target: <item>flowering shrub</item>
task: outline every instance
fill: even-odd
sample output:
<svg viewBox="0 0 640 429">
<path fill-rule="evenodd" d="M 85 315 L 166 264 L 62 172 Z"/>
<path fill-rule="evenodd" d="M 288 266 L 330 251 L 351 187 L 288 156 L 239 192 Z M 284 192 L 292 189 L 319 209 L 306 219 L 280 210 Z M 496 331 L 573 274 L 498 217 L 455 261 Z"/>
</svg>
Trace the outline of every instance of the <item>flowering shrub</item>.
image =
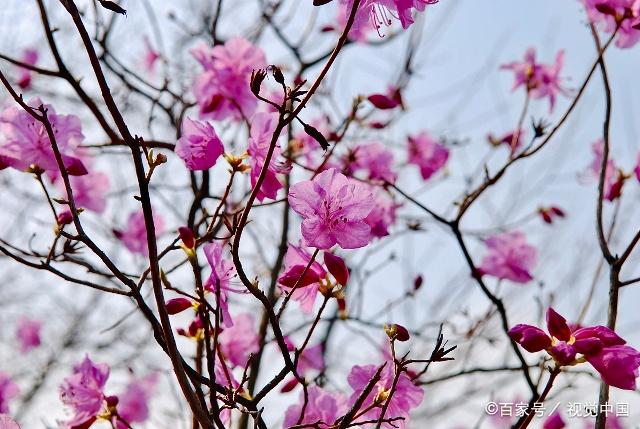
<svg viewBox="0 0 640 429">
<path fill-rule="evenodd" d="M 469 66 L 455 41 L 474 32 L 457 23 L 455 8 L 502 14 L 495 5 L 435 0 L 301 0 L 206 2 L 54 1 L 34 0 L 36 9 L 18 8 L 38 36 L 17 36 L 15 46 L 0 45 L 0 198 L 3 202 L 0 253 L 1 342 L 0 347 L 0 429 L 36 427 L 137 429 L 145 427 L 335 429 L 359 428 L 496 427 L 560 429 L 580 423 L 599 429 L 629 427 L 623 417 L 608 412 L 626 391 L 636 391 L 640 360 L 629 315 L 638 278 L 636 248 L 640 238 L 634 210 L 640 176 L 637 142 L 620 131 L 634 127 L 632 85 L 616 73 L 626 70 L 640 36 L 640 0 L 577 0 L 572 3 L 589 52 L 568 39 L 559 50 L 523 42 L 517 25 L 508 28 L 518 49 L 480 53 L 490 59 L 466 88 L 456 77 Z M 443 55 L 461 62 L 431 84 L 430 60 L 438 37 L 455 46 Z M 598 397 L 596 411 L 583 416 L 571 415 L 559 405 Z M 505 407 L 487 418 L 493 398 L 522 398 L 522 407 Z M 546 309 L 546 331 L 539 328 L 541 308 Z M 438 112 L 445 101 L 454 107 L 445 115 Z M 613 114 L 625 109 L 623 125 Z M 469 22 L 488 23 L 470 13 Z M 11 32 L 26 32 L 12 22 Z"/>
</svg>

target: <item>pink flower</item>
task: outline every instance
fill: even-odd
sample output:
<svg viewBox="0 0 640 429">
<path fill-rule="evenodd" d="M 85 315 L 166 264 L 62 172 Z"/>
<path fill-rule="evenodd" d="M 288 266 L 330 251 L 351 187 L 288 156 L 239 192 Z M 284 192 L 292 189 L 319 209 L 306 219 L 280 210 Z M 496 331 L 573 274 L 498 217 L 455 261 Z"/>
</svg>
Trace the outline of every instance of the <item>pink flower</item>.
<svg viewBox="0 0 640 429">
<path fill-rule="evenodd" d="M 227 361 L 231 363 L 232 367 L 244 367 L 247 363 L 250 354 L 257 352 L 259 348 L 259 339 L 256 330 L 255 318 L 249 313 L 243 313 L 234 318 L 234 326 L 224 329 L 219 335 L 219 340 L 220 348 Z"/>
<path fill-rule="evenodd" d="M 9 107 L 0 114 L 0 136 L 4 137 L 5 144 L 0 145 L 0 168 L 12 167 L 19 170 L 25 170 L 34 165 L 46 171 L 55 172 L 59 170 L 49 137 L 43 124 L 21 108 Z M 75 151 L 84 138 L 79 118 L 74 115 L 58 115 L 51 105 L 46 105 L 48 115 L 64 165 L 70 175 L 83 175 L 88 172 L 78 157 L 67 155 Z M 37 108 L 42 104 L 39 99 L 30 101 L 29 105 Z"/>
<path fill-rule="evenodd" d="M 326 278 L 327 272 L 318 261 L 314 261 L 294 292 L 291 299 L 300 303 L 301 308 L 303 312 L 308 314 L 312 312 L 316 299 L 320 285 L 320 280 Z M 307 249 L 301 246 L 297 246 L 290 244 L 285 255 L 284 262 L 284 272 L 279 279 L 279 286 L 283 291 L 288 292 L 294 287 L 299 278 L 311 259 L 311 255 Z"/>
<path fill-rule="evenodd" d="M 566 424 L 562 418 L 561 413 L 557 411 L 551 415 L 547 418 L 543 424 L 543 429 L 563 429 L 566 425 Z"/>
<path fill-rule="evenodd" d="M 117 407 L 118 416 L 120 419 L 116 418 L 116 429 L 126 429 L 135 423 L 143 423 L 149 419 L 149 402 L 154 392 L 158 379 L 157 373 L 153 373 L 142 379 L 132 380 L 128 385 L 124 393 L 120 395 Z"/>
<path fill-rule="evenodd" d="M 20 71 L 17 79 L 17 83 L 20 88 L 24 90 L 28 89 L 31 85 L 33 72 L 26 68 L 20 67 Z M 25 64 L 30 66 L 34 66 L 37 64 L 39 55 L 37 49 L 29 48 L 24 50 L 22 55 L 21 62 Z"/>
<path fill-rule="evenodd" d="M 437 142 L 427 132 L 423 132 L 415 136 L 408 138 L 408 163 L 417 165 L 420 169 L 423 179 L 427 180 L 444 167 L 449 157 L 449 150 L 445 147 Z"/>
<path fill-rule="evenodd" d="M 18 319 L 16 326 L 16 338 L 19 343 L 19 349 L 22 354 L 25 354 L 34 349 L 40 346 L 41 342 L 40 333 L 42 326 L 42 322 L 24 317 Z"/>
<path fill-rule="evenodd" d="M 550 307 L 547 312 L 547 326 L 550 336 L 540 329 L 531 325 L 521 324 L 514 326 L 509 332 L 510 337 L 528 351 L 533 353 L 545 350 L 552 356 L 558 365 L 573 365 L 577 363 L 576 356 L 580 354 L 599 372 L 602 379 L 607 384 L 626 390 L 636 390 L 636 379 L 639 375 L 640 359 L 640 352 L 631 347 L 612 330 L 604 326 L 597 326 L 582 328 L 573 328 L 568 325 L 565 319 Z"/>
<path fill-rule="evenodd" d="M 378 31 L 382 25 L 392 25 L 391 17 L 397 18 L 405 29 L 409 27 L 414 21 L 412 14 L 413 10 L 420 11 L 424 11 L 426 5 L 437 3 L 438 0 L 364 0 L 360 2 L 359 9 L 353 26 L 357 28 L 370 19 L 372 24 Z M 350 12 L 354 1 L 352 0 L 341 0 L 342 3 L 347 5 Z"/>
<path fill-rule="evenodd" d="M 142 58 L 142 67 L 152 78 L 155 74 L 156 62 L 160 59 L 160 55 L 153 47 L 148 37 L 146 35 L 143 39 L 144 47 L 144 54 Z"/>
<path fill-rule="evenodd" d="M 373 26 L 366 23 L 370 17 L 369 12 L 365 9 L 360 8 L 358 12 L 354 23 L 348 35 L 349 39 L 355 42 L 366 42 L 370 32 L 375 29 Z M 351 9 L 345 2 L 338 4 L 338 12 L 335 26 L 328 26 L 324 28 L 329 31 L 335 31 L 341 33 L 346 26 Z"/>
<path fill-rule="evenodd" d="M 228 40 L 224 45 L 211 48 L 204 46 L 199 47 L 191 51 L 192 55 L 204 66 L 204 72 L 197 77 L 194 84 L 193 91 L 199 105 L 201 116 L 219 120 L 229 118 L 236 120 L 252 116 L 257 106 L 257 100 L 250 90 L 250 79 L 252 70 L 266 67 L 266 62 L 263 51 L 242 37 L 236 37 Z"/>
<path fill-rule="evenodd" d="M 258 113 L 252 118 L 249 142 L 247 152 L 251 158 L 251 170 L 250 174 L 251 184 L 255 187 L 266 159 L 267 154 L 277 125 L 277 116 L 272 113 Z M 277 195 L 277 191 L 283 187 L 278 179 L 277 174 L 284 174 L 290 172 L 290 165 L 277 159 L 281 156 L 281 148 L 276 144 L 275 148 L 268 166 L 266 175 L 261 187 L 256 197 L 259 201 L 263 201 L 264 198 L 275 199 Z"/>
<path fill-rule="evenodd" d="M 528 283 L 533 277 L 530 272 L 536 264 L 537 254 L 535 247 L 527 244 L 525 235 L 518 231 L 514 231 L 500 234 L 486 239 L 487 252 L 479 269 L 480 273 L 490 275 L 502 279 L 510 280 L 516 283 Z"/>
<path fill-rule="evenodd" d="M 9 416 L 5 414 L 0 414 L 0 429 L 20 429 L 20 426 Z"/>
<path fill-rule="evenodd" d="M 609 33 L 613 33 L 618 25 L 620 26 L 616 42 L 616 46 L 623 49 L 633 47 L 640 39 L 640 2 L 637 0 L 581 0 L 584 4 L 590 20 L 596 24 L 601 24 L 605 32 Z M 619 25 L 616 21 L 619 20 Z"/>
<path fill-rule="evenodd" d="M 212 272 L 203 286 L 215 295 L 214 301 L 219 303 L 218 307 L 221 309 L 222 317 L 222 325 L 228 328 L 234 325 L 228 309 L 228 292 L 244 293 L 244 290 L 233 289 L 230 285 L 230 280 L 235 276 L 236 272 L 235 268 L 232 262 L 223 258 L 222 253 L 223 248 L 217 241 L 204 246 L 204 251 Z"/>
<path fill-rule="evenodd" d="M 621 195 L 622 190 L 626 177 L 622 171 L 617 167 L 615 162 L 612 158 L 610 153 L 605 170 L 604 191 L 603 197 L 609 201 L 613 201 Z M 581 173 L 578 177 L 583 183 L 595 182 L 599 183 L 600 174 L 604 155 L 604 141 L 598 138 L 592 145 L 592 149 L 594 156 L 592 163 L 587 168 L 585 172 Z"/>
<path fill-rule="evenodd" d="M 61 399 L 63 404 L 71 408 L 75 414 L 73 418 L 64 425 L 71 429 L 91 421 L 95 420 L 97 415 L 103 410 L 104 404 L 106 398 L 103 390 L 109 375 L 109 367 L 105 364 L 94 364 L 87 355 L 84 360 L 74 368 L 73 374 L 69 377 L 65 378 L 60 388 Z"/>
<path fill-rule="evenodd" d="M 396 223 L 396 209 L 402 205 L 395 202 L 388 192 L 380 188 L 375 195 L 375 203 L 374 207 L 370 213 L 365 219 L 365 222 L 371 227 L 371 237 L 383 237 L 389 235 L 389 227 Z"/>
<path fill-rule="evenodd" d="M 377 180 L 394 183 L 397 177 L 393 170 L 393 164 L 394 160 L 393 153 L 390 149 L 385 148 L 382 144 L 376 142 L 372 143 L 360 145 L 354 148 L 347 161 L 347 170 L 354 172 L 362 170 L 367 171 L 367 180 Z"/>
<path fill-rule="evenodd" d="M 217 160 L 224 152 L 224 148 L 222 142 L 211 124 L 194 120 L 186 117 L 182 125 L 182 136 L 177 142 L 175 148 L 175 152 L 184 162 L 189 170 L 206 170 L 214 166 Z"/>
<path fill-rule="evenodd" d="M 16 398 L 19 394 L 20 390 L 18 386 L 10 377 L 7 373 L 0 371 L 0 413 L 9 413 L 9 406 L 12 400 Z"/>
<path fill-rule="evenodd" d="M 303 410 L 304 402 L 304 393 L 301 394 L 299 403 L 288 407 L 285 413 L 284 424 L 284 429 L 300 424 L 312 424 L 319 423 L 316 427 L 323 428 L 329 428 L 336 420 L 341 415 L 346 412 L 345 399 L 342 394 L 335 394 L 328 392 L 317 386 L 310 386 L 308 389 L 308 400 L 304 409 L 303 419 L 299 422 L 300 417 Z"/>
<path fill-rule="evenodd" d="M 375 202 L 373 194 L 368 190 L 367 186 L 345 176 L 334 169 L 330 169 L 321 173 L 311 180 L 297 183 L 291 187 L 289 194 L 289 201 L 292 209 L 303 217 L 302 228 L 302 233 L 307 245 L 327 250 L 336 244 L 345 249 L 359 248 L 367 245 L 370 238 L 370 227 L 364 220 L 372 210 Z"/>
<path fill-rule="evenodd" d="M 419 405 L 423 401 L 424 391 L 413 383 L 407 374 L 403 372 L 400 376 L 394 393 L 390 401 L 384 418 L 403 418 L 393 421 L 393 425 L 389 423 L 383 423 L 382 427 L 404 429 L 407 425 L 411 410 Z M 368 409 L 373 403 L 384 404 L 392 387 L 394 376 L 393 365 L 387 363 L 381 374 L 381 378 L 363 403 L 362 409 Z M 375 365 L 360 366 L 356 365 L 352 368 L 347 380 L 354 391 L 349 401 L 350 406 L 354 404 L 356 400 L 373 377 L 378 369 Z M 382 407 L 378 406 L 371 409 L 362 416 L 361 420 L 379 419 Z"/>
<path fill-rule="evenodd" d="M 76 206 L 97 213 L 103 213 L 107 204 L 106 195 L 110 187 L 110 181 L 108 175 L 102 172 L 91 172 L 82 176 L 71 176 L 70 181 Z M 63 182 L 58 180 L 58 186 L 66 193 Z"/>
<path fill-rule="evenodd" d="M 513 71 L 515 75 L 514 90 L 523 85 L 532 99 L 540 99 L 548 97 L 550 106 L 549 111 L 552 111 L 558 94 L 564 94 L 565 90 L 560 86 L 560 73 L 563 65 L 564 51 L 559 51 L 556 56 L 556 63 L 551 65 L 537 63 L 536 58 L 536 52 L 534 48 L 529 48 L 525 53 L 525 58 L 523 62 L 514 62 L 501 66 L 501 69 Z"/>
<path fill-rule="evenodd" d="M 114 233 L 132 253 L 137 253 L 147 257 L 148 255 L 147 233 L 143 211 L 141 209 L 131 213 L 129 216 L 127 224 L 127 229 L 123 231 L 115 230 Z M 156 237 L 160 235 L 164 232 L 164 220 L 159 214 L 154 213 L 153 219 L 154 221 Z"/>
<path fill-rule="evenodd" d="M 298 363 L 296 368 L 299 374 L 303 376 L 309 372 L 309 370 L 314 370 L 321 371 L 325 368 L 323 353 L 322 342 L 314 346 L 307 346 L 303 351 L 298 360 Z M 295 345 L 289 337 L 285 337 L 285 342 L 290 352 L 294 352 L 296 349 Z"/>
</svg>

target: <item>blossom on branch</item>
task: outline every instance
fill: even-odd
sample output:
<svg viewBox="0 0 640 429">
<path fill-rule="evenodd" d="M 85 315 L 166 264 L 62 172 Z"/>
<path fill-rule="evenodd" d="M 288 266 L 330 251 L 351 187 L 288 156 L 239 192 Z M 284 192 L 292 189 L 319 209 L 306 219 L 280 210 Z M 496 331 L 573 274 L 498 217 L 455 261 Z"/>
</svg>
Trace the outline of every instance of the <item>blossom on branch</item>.
<svg viewBox="0 0 640 429">
<path fill-rule="evenodd" d="M 531 272 L 535 265 L 537 260 L 537 249 L 526 242 L 526 237 L 521 231 L 514 231 L 496 235 L 485 240 L 485 244 L 487 248 L 487 252 L 478 270 L 480 275 L 490 275 L 502 280 L 510 280 L 516 283 L 526 283 L 533 279 Z"/>
<path fill-rule="evenodd" d="M 207 122 L 203 122 L 191 119 L 187 117 L 183 122 L 182 127 L 182 135 L 176 143 L 175 152 L 183 161 L 189 170 L 206 170 L 214 166 L 217 160 L 224 152 L 223 144 L 212 125 Z"/>
<path fill-rule="evenodd" d="M 95 421 L 100 413 L 104 410 L 106 403 L 106 397 L 104 393 L 104 388 L 109 375 L 109 368 L 105 363 L 95 364 L 87 355 L 84 360 L 74 368 L 73 374 L 65 379 L 60 387 L 60 394 L 63 404 L 71 408 L 74 413 L 73 418 L 65 423 L 65 427 L 70 429 L 79 428 L 85 428 Z"/>
</svg>

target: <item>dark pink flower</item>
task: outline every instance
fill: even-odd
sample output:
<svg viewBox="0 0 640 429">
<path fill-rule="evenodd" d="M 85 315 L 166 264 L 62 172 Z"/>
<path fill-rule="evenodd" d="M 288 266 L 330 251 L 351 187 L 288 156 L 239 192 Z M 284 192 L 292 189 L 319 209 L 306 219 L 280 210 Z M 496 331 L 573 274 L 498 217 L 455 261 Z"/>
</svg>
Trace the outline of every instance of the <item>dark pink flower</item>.
<svg viewBox="0 0 640 429">
<path fill-rule="evenodd" d="M 250 78 L 253 70 L 267 67 L 263 51 L 242 37 L 235 37 L 230 39 L 223 45 L 213 47 L 201 46 L 191 51 L 192 55 L 202 64 L 204 71 L 195 80 L 193 91 L 199 105 L 201 116 L 219 120 L 230 118 L 236 120 L 251 117 L 255 111 L 257 104 L 257 100 L 250 90 Z"/>
<path fill-rule="evenodd" d="M 613 33 L 618 25 L 616 45 L 620 48 L 624 49 L 633 47 L 640 39 L 640 29 L 638 26 L 640 23 L 640 3 L 636 0 L 582 0 L 590 20 L 594 23 L 602 26 L 605 32 L 609 33 Z"/>
<path fill-rule="evenodd" d="M 189 170 L 206 170 L 214 166 L 217 160 L 224 152 L 224 148 L 223 144 L 212 125 L 207 122 L 203 122 L 191 119 L 187 117 L 183 122 L 182 127 L 182 136 L 177 142 L 175 148 L 175 152 L 184 162 Z"/>
<path fill-rule="evenodd" d="M 375 194 L 375 204 L 372 210 L 365 219 L 365 222 L 371 227 L 371 236 L 380 238 L 389 235 L 389 228 L 396 223 L 396 210 L 402 205 L 394 201 L 394 200 L 389 193 L 383 189 L 379 188 Z"/>
<path fill-rule="evenodd" d="M 224 329 L 219 335 L 219 342 L 220 348 L 227 361 L 234 367 L 242 367 L 246 366 L 250 354 L 258 352 L 259 346 L 259 340 L 256 329 L 255 319 L 252 314 L 248 313 L 238 315 L 234 319 L 234 326 Z"/>
<path fill-rule="evenodd" d="M 556 411 L 545 420 L 543 424 L 543 429 L 563 429 L 566 425 L 566 424 L 562 418 L 560 412 Z"/>
<path fill-rule="evenodd" d="M 550 307 L 547 312 L 547 327 L 550 335 L 548 336 L 540 329 L 530 325 L 520 324 L 513 327 L 509 332 L 510 337 L 528 351 L 535 352 L 546 350 L 554 359 L 558 365 L 574 365 L 581 362 L 575 358 L 580 354 L 599 372 L 603 381 L 612 386 L 627 390 L 635 390 L 640 364 L 640 352 L 631 347 L 612 330 L 604 326 L 597 326 L 581 328 L 573 328 L 568 325 L 565 319 Z"/>
<path fill-rule="evenodd" d="M 407 426 L 411 410 L 419 405 L 423 401 L 424 391 L 413 383 L 407 374 L 403 372 L 400 376 L 394 393 L 391 398 L 384 418 L 402 418 L 402 420 L 394 420 L 393 424 L 383 423 L 382 427 L 403 429 Z M 382 371 L 381 378 L 372 391 L 364 401 L 362 409 L 368 409 L 373 403 L 382 404 L 388 399 L 394 378 L 393 365 L 388 363 Z M 360 366 L 356 365 L 352 368 L 347 380 L 353 391 L 348 404 L 353 404 L 373 377 L 378 369 L 375 365 Z M 363 415 L 360 420 L 379 419 L 382 407 L 378 406 L 372 408 Z"/>
<path fill-rule="evenodd" d="M 307 314 L 311 313 L 320 287 L 320 281 L 326 277 L 327 273 L 323 267 L 318 261 L 314 261 L 311 265 L 307 273 L 291 296 L 292 300 L 299 302 L 302 311 Z M 293 288 L 311 259 L 311 253 L 305 247 L 290 244 L 285 255 L 284 262 L 284 271 L 278 280 L 280 288 L 285 292 L 289 292 Z"/>
<path fill-rule="evenodd" d="M 370 227 L 364 220 L 374 207 L 374 197 L 367 186 L 345 176 L 334 169 L 329 169 L 321 173 L 311 180 L 300 182 L 292 186 L 289 193 L 289 201 L 292 209 L 303 217 L 302 228 L 302 234 L 308 246 L 312 246 L 322 249 L 328 249 L 336 244 L 345 249 L 352 249 L 366 246 L 370 238 Z"/>
<path fill-rule="evenodd" d="M 131 252 L 140 254 L 144 256 L 148 255 L 147 233 L 143 211 L 141 209 L 131 213 L 128 218 L 127 227 L 124 231 L 114 231 L 116 235 Z M 164 232 L 164 220 L 159 214 L 154 213 L 153 219 L 154 221 L 156 237 L 160 235 Z"/>
<path fill-rule="evenodd" d="M 109 375 L 109 367 L 105 364 L 94 364 L 87 355 L 84 360 L 74 368 L 73 374 L 69 377 L 65 378 L 60 388 L 60 393 L 63 404 L 71 408 L 74 413 L 74 417 L 69 421 L 65 423 L 65 427 L 72 429 L 85 423 L 94 420 L 99 413 L 103 410 L 106 398 L 103 390 Z"/>
<path fill-rule="evenodd" d="M 444 167 L 449 157 L 449 150 L 434 139 L 425 131 L 419 134 L 408 138 L 408 162 L 419 167 L 424 180 L 427 180 Z"/>
<path fill-rule="evenodd" d="M 496 235 L 485 240 L 485 244 L 487 248 L 487 252 L 479 269 L 480 273 L 493 276 L 502 279 L 510 280 L 516 283 L 528 283 L 533 277 L 530 272 L 534 268 L 537 258 L 537 252 L 535 247 L 527 244 L 525 235 L 522 232 L 516 231 Z"/>
<path fill-rule="evenodd" d="M 251 184 L 255 187 L 264 164 L 276 127 L 278 119 L 276 114 L 271 113 L 257 113 L 253 118 L 251 124 L 250 135 L 247 152 L 251 158 L 251 169 L 250 174 Z M 283 187 L 277 176 L 279 174 L 287 174 L 290 170 L 290 164 L 277 159 L 281 156 L 281 149 L 277 143 L 269 164 L 266 175 L 261 187 L 256 196 L 259 201 L 263 201 L 264 198 L 275 199 L 277 195 L 277 191 Z"/>
<path fill-rule="evenodd" d="M 213 300 L 219 304 L 215 306 L 220 308 L 222 316 L 222 322 L 223 326 L 230 327 L 234 325 L 228 310 L 228 292 L 244 293 L 245 291 L 232 288 L 229 281 L 235 276 L 236 272 L 235 268 L 232 262 L 223 258 L 222 254 L 223 248 L 217 241 L 204 246 L 204 251 L 212 272 L 204 285 L 206 289 L 214 294 Z"/>
<path fill-rule="evenodd" d="M 31 85 L 33 72 L 26 68 L 20 67 L 19 76 L 18 74 L 17 83 L 20 88 L 24 90 L 28 89 Z M 37 64 L 39 55 L 37 50 L 33 48 L 29 48 L 24 50 L 21 58 L 21 62 L 25 64 L 30 66 L 34 66 Z"/>
<path fill-rule="evenodd" d="M 555 64 L 548 65 L 536 62 L 536 52 L 534 48 L 530 48 L 526 51 L 524 61 L 520 62 L 514 62 L 501 66 L 501 69 L 510 70 L 514 72 L 515 78 L 513 89 L 524 86 L 530 97 L 534 99 L 549 98 L 550 112 L 553 110 L 557 96 L 566 92 L 560 85 L 560 73 L 563 65 L 564 51 L 558 51 Z"/>
<path fill-rule="evenodd" d="M 352 151 L 347 160 L 346 165 L 347 170 L 354 173 L 363 170 L 367 172 L 366 179 L 384 181 L 394 183 L 397 177 L 393 169 L 394 157 L 392 151 L 381 144 L 376 142 L 356 146 Z"/>
<path fill-rule="evenodd" d="M 331 427 L 335 420 L 346 411 L 345 398 L 340 394 L 335 394 L 328 392 L 317 386 L 310 386 L 308 389 L 308 397 L 302 420 L 299 422 L 305 401 L 304 393 L 301 394 L 299 403 L 289 406 L 285 412 L 284 425 L 284 429 L 300 424 L 313 424 L 317 423 L 317 427 L 322 429 Z"/>
<path fill-rule="evenodd" d="M 59 168 L 45 126 L 21 108 L 9 107 L 0 114 L 0 134 L 4 139 L 4 143 L 0 145 L 0 167 L 12 167 L 19 170 L 24 170 L 34 165 L 45 171 L 58 172 Z M 87 174 L 87 170 L 79 158 L 69 155 L 75 151 L 84 138 L 79 118 L 74 115 L 58 115 L 51 105 L 46 105 L 48 117 L 52 127 L 58 147 L 62 155 L 62 160 L 70 176 Z M 36 108 L 42 104 L 39 99 L 29 101 L 29 105 Z"/>
<path fill-rule="evenodd" d="M 330 252 L 324 251 L 324 261 L 328 271 L 333 275 L 339 285 L 346 286 L 348 282 L 349 276 L 349 272 L 348 268 L 346 264 L 342 258 Z"/>
<path fill-rule="evenodd" d="M 126 429 L 132 425 L 138 423 L 143 423 L 147 421 L 149 417 L 149 402 L 154 392 L 158 379 L 158 373 L 153 373 L 142 379 L 136 379 L 131 381 L 123 394 L 119 396 L 117 411 L 118 415 L 121 419 L 115 418 L 117 429 Z"/>
<path fill-rule="evenodd" d="M 16 326 L 16 338 L 19 344 L 19 349 L 22 354 L 24 354 L 40 346 L 41 342 L 40 334 L 42 326 L 42 322 L 41 321 L 23 317 L 18 320 Z"/>
<path fill-rule="evenodd" d="M 9 406 L 12 400 L 16 398 L 19 394 L 20 390 L 18 386 L 11 378 L 7 373 L 0 371 L 0 413 L 9 413 Z"/>
<path fill-rule="evenodd" d="M 388 26 L 392 24 L 391 18 L 398 19 L 405 29 L 409 27 L 414 21 L 413 16 L 413 8 L 417 11 L 424 11 L 425 7 L 430 4 L 435 4 L 439 0 L 361 0 L 358 12 L 353 26 L 357 28 L 370 20 L 372 25 L 380 32 L 380 28 L 384 25 Z M 341 3 L 347 5 L 349 11 L 351 11 L 353 0 L 341 0 Z"/>
</svg>

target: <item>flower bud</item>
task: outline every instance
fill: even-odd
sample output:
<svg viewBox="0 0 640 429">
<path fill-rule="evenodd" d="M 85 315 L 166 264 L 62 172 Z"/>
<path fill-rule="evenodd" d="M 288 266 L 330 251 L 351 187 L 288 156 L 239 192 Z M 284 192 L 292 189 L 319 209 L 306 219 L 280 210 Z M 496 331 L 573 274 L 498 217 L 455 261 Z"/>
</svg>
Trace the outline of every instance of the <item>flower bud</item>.
<svg viewBox="0 0 640 429">
<path fill-rule="evenodd" d="M 324 252 L 324 261 L 327 268 L 329 272 L 333 275 L 337 282 L 339 284 L 344 287 L 347 285 L 349 277 L 349 271 L 343 259 L 329 252 Z"/>
<path fill-rule="evenodd" d="M 417 275 L 414 280 L 414 291 L 416 291 L 420 289 L 422 287 L 423 283 L 423 279 L 422 275 Z"/>
<path fill-rule="evenodd" d="M 407 329 L 401 325 L 397 324 L 392 324 L 390 325 L 385 325 L 384 328 L 385 332 L 390 339 L 399 341 L 404 342 L 408 341 L 410 339 L 410 335 Z"/>
<path fill-rule="evenodd" d="M 189 228 L 185 226 L 186 227 L 180 227 L 178 230 L 180 238 L 182 241 L 184 246 L 188 249 L 193 249 L 195 246 L 195 239 L 193 231 Z"/>
<path fill-rule="evenodd" d="M 63 212 L 59 213 L 56 220 L 57 220 L 58 226 L 62 226 L 65 225 L 70 224 L 73 222 L 73 218 L 72 214 L 70 210 L 64 210 Z"/>
<path fill-rule="evenodd" d="M 173 315 L 177 314 L 187 309 L 192 307 L 192 303 L 189 299 L 180 297 L 182 298 L 177 298 L 169 300 L 165 304 L 168 314 Z"/>
</svg>

